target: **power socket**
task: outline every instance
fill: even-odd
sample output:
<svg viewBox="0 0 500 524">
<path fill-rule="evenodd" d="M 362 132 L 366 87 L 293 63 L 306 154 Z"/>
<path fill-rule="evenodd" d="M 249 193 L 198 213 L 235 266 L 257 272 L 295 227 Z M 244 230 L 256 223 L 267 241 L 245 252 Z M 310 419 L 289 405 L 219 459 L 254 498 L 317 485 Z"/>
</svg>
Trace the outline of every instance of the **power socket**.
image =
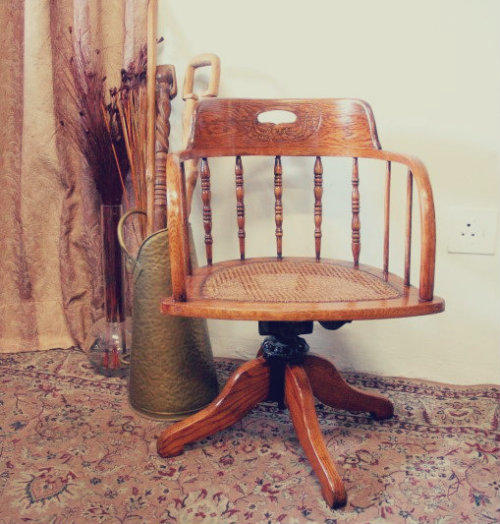
<svg viewBox="0 0 500 524">
<path fill-rule="evenodd" d="M 495 253 L 497 232 L 498 214 L 498 209 L 463 207 L 451 207 L 449 210 L 449 229 L 448 252 L 453 253 L 485 254 L 491 255 Z"/>
</svg>

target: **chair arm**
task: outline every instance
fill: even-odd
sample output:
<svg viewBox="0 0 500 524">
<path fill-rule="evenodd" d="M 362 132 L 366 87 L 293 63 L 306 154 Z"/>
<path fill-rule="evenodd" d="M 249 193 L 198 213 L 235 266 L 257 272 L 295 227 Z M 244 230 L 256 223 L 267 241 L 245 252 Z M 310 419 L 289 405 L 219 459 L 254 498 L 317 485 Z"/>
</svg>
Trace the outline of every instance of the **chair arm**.
<svg viewBox="0 0 500 524">
<path fill-rule="evenodd" d="M 411 172 L 416 183 L 418 194 L 420 213 L 421 245 L 420 262 L 420 272 L 419 295 L 421 300 L 428 301 L 433 299 L 435 260 L 436 232 L 435 223 L 435 211 L 432 190 L 428 173 L 426 168 L 422 162 L 417 158 L 412 156 L 380 150 L 375 150 L 371 151 L 364 151 L 359 157 L 372 158 L 379 158 L 388 161 L 400 163 L 406 165 Z"/>
<path fill-rule="evenodd" d="M 187 235 L 185 213 L 185 201 L 182 169 L 178 154 L 171 153 L 167 155 L 166 171 L 167 185 L 167 221 L 171 274 L 173 300 L 184 301 L 186 297 L 186 273 L 188 248 L 186 243 Z"/>
</svg>

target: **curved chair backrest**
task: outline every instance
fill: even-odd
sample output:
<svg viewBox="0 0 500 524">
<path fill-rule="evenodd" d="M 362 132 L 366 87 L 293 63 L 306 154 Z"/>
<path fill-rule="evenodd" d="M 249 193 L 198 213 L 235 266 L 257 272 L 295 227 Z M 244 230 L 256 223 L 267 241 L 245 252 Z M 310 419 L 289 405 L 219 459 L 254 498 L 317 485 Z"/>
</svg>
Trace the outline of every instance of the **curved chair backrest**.
<svg viewBox="0 0 500 524">
<path fill-rule="evenodd" d="M 366 149 L 381 149 L 371 108 L 366 102 L 355 99 L 211 99 L 200 102 L 195 109 L 187 150 L 193 150 L 199 157 L 216 156 L 254 155 L 303 155 L 308 156 L 344 154 L 349 150 Z M 275 112 L 286 112 L 292 121 L 276 123 L 272 121 L 274 116 L 281 117 Z"/>
</svg>

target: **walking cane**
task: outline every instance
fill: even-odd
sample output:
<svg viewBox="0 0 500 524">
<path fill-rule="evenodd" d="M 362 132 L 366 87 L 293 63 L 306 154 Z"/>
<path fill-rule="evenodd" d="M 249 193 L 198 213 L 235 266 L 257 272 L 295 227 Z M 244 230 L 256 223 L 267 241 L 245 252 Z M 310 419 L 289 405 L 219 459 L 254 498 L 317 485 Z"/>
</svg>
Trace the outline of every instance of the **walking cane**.
<svg viewBox="0 0 500 524">
<path fill-rule="evenodd" d="M 221 60 L 217 55 L 210 53 L 198 55 L 191 60 L 187 68 L 183 88 L 183 99 L 186 103 L 183 118 L 183 146 L 187 146 L 191 130 L 191 121 L 196 102 L 205 98 L 217 97 L 219 91 Z M 197 160 L 187 160 L 184 165 L 186 181 L 187 213 L 187 217 L 190 214 L 192 197 L 198 176 Z M 198 94 L 194 93 L 194 78 L 196 69 L 202 67 L 211 67 L 209 82 L 206 90 Z"/>
</svg>

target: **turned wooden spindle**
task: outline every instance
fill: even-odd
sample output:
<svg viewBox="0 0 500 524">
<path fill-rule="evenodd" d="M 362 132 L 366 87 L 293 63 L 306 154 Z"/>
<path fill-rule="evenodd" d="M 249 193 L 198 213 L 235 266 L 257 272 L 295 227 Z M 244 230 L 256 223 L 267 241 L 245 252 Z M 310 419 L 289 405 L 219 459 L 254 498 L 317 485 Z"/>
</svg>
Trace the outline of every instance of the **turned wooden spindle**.
<svg viewBox="0 0 500 524">
<path fill-rule="evenodd" d="M 413 174 L 409 168 L 407 176 L 407 202 L 406 225 L 406 235 L 405 258 L 405 262 L 404 281 L 406 286 L 410 286 L 410 277 L 411 255 L 411 247 L 412 225 L 412 217 L 413 195 Z"/>
<path fill-rule="evenodd" d="M 321 157 L 317 156 L 314 165 L 314 195 L 315 199 L 314 210 L 314 217 L 315 229 L 314 233 L 315 241 L 315 248 L 316 260 L 320 262 L 321 250 L 321 240 L 322 234 L 321 230 L 322 218 L 322 199 L 323 189 L 322 184 L 323 180 L 322 176 L 323 172 Z"/>
<path fill-rule="evenodd" d="M 391 161 L 386 161 L 385 185 L 384 208 L 384 233 L 383 256 L 383 272 L 385 280 L 388 280 L 389 266 L 389 245 L 390 223 L 390 200 L 391 178 Z"/>
<path fill-rule="evenodd" d="M 358 164 L 358 157 L 353 157 L 352 174 L 352 221 L 351 225 L 352 233 L 352 251 L 355 268 L 359 266 L 359 257 L 361 245 L 360 244 L 360 220 L 359 216 L 360 206 L 359 181 Z"/>
<path fill-rule="evenodd" d="M 201 191 L 203 207 L 202 211 L 205 236 L 205 244 L 207 265 L 212 266 L 212 248 L 213 240 L 211 231 L 212 229 L 212 218 L 211 207 L 210 172 L 207 160 L 206 158 L 202 158 L 200 164 Z"/>
<path fill-rule="evenodd" d="M 245 218 L 244 195 L 243 167 L 242 165 L 241 156 L 236 156 L 235 173 L 236 197 L 237 201 L 236 207 L 237 215 L 238 233 L 240 256 L 241 261 L 245 259 Z"/>
<path fill-rule="evenodd" d="M 153 232 L 167 227 L 166 218 L 167 214 L 166 205 L 166 160 L 169 147 L 171 101 L 175 96 L 177 91 L 176 89 L 175 70 L 173 65 L 161 65 L 157 67 L 156 84 L 156 99 L 157 109 L 155 135 L 155 169 L 154 192 L 154 207 Z"/>
<path fill-rule="evenodd" d="M 277 249 L 277 257 L 280 261 L 282 258 L 282 242 L 283 232 L 282 227 L 283 217 L 282 194 L 282 170 L 281 159 L 280 155 L 275 157 L 274 176 L 275 209 L 275 218 L 276 230 L 275 230 Z"/>
</svg>

